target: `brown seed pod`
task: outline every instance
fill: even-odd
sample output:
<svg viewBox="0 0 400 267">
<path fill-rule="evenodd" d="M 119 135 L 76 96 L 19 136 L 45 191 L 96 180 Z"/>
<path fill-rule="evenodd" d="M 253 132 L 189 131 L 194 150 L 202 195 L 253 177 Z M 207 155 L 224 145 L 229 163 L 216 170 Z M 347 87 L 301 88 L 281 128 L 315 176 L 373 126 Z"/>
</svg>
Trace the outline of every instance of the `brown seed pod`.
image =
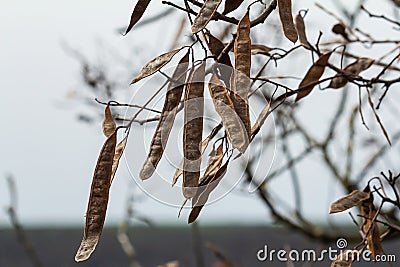
<svg viewBox="0 0 400 267">
<path fill-rule="evenodd" d="M 211 176 L 205 177 L 204 178 L 200 188 L 192 200 L 192 209 L 189 216 L 188 221 L 188 223 L 191 223 L 195 221 L 198 217 L 203 207 L 206 203 L 211 193 L 218 185 L 226 173 L 227 169 L 227 163 L 228 165 L 227 161 L 223 166 L 219 168 L 217 172 Z"/>
<path fill-rule="evenodd" d="M 130 22 L 125 32 L 125 36 L 133 27 L 140 19 L 142 17 L 150 2 L 150 0 L 138 0 L 137 4 L 136 4 L 131 16 Z"/>
<path fill-rule="evenodd" d="M 221 4 L 222 0 L 205 0 L 205 1 L 199 12 L 195 18 L 194 20 L 191 28 L 192 34 L 195 34 L 204 29 L 212 18 L 216 11 L 219 5 Z"/>
<path fill-rule="evenodd" d="M 319 80 L 323 74 L 326 66 L 332 53 L 333 52 L 329 52 L 320 56 L 320 58 L 312 65 L 299 85 L 299 90 L 296 97 L 296 102 L 311 93 L 315 85 Z"/>
<path fill-rule="evenodd" d="M 351 250 L 347 249 L 337 256 L 335 260 L 331 263 L 330 267 L 351 267 L 355 257 L 359 252 L 356 250 Z"/>
<path fill-rule="evenodd" d="M 377 212 L 374 205 L 373 201 L 374 201 L 369 185 L 364 189 L 364 192 L 368 193 L 369 197 L 362 202 L 361 207 L 361 215 L 363 220 L 362 231 L 366 236 L 367 247 L 370 251 L 374 259 L 376 259 L 377 255 L 381 255 L 382 251 L 379 228 L 375 220 L 376 218 Z"/>
<path fill-rule="evenodd" d="M 336 74 L 334 78 L 333 78 L 328 86 L 328 88 L 333 88 L 337 89 L 345 86 L 348 82 L 348 78 L 353 78 L 359 75 L 362 71 L 366 70 L 370 67 L 371 67 L 374 62 L 374 60 L 369 58 L 361 57 L 354 62 L 350 64 L 343 69 L 343 74 L 337 73 L 339 74 Z"/>
<path fill-rule="evenodd" d="M 219 71 L 221 74 L 221 78 L 228 87 L 230 87 L 230 78 L 232 74 L 232 64 L 230 58 L 228 54 L 223 54 L 223 55 L 218 62 L 219 63 L 223 64 L 224 65 L 216 64 L 214 65 Z M 215 58 L 218 59 L 219 56 L 223 51 L 225 47 L 225 44 L 220 41 L 220 40 L 209 33 L 207 34 L 208 38 L 207 43 L 209 49 Z"/>
<path fill-rule="evenodd" d="M 237 149 L 243 154 L 247 148 L 249 143 L 248 136 L 246 129 L 240 118 L 236 113 L 233 103 L 230 98 L 228 91 L 224 86 L 215 73 L 213 73 L 209 83 L 209 89 L 211 97 L 212 97 L 215 109 L 221 118 L 224 127 L 227 132 L 228 137 L 233 147 Z"/>
<path fill-rule="evenodd" d="M 112 135 L 115 132 L 116 128 L 116 124 L 111 113 L 111 111 L 109 105 L 107 105 L 105 109 L 104 119 L 102 125 L 102 129 L 105 136 L 108 137 Z"/>
<path fill-rule="evenodd" d="M 153 74 L 159 70 L 169 62 L 170 62 L 174 55 L 180 51 L 182 49 L 176 49 L 169 52 L 163 54 L 155 58 L 149 62 L 145 65 L 137 76 L 132 80 L 131 84 L 133 84 L 140 80 Z"/>
<path fill-rule="evenodd" d="M 96 166 L 93 177 L 88 205 L 86 215 L 86 220 L 83 239 L 75 257 L 75 261 L 79 262 L 82 261 L 87 260 L 95 249 L 99 240 L 103 227 L 106 215 L 107 205 L 108 205 L 109 191 L 111 183 L 112 169 L 117 138 L 115 131 L 105 142 L 101 150 Z"/>
<path fill-rule="evenodd" d="M 215 136 L 222 127 L 222 124 L 218 124 L 213 130 L 202 142 L 201 147 L 201 154 L 203 155 L 208 145 L 210 140 Z M 180 163 L 178 168 L 177 168 L 173 178 L 172 185 L 173 186 L 175 185 L 179 177 L 183 172 L 183 158 L 182 161 Z"/>
<path fill-rule="evenodd" d="M 269 56 L 269 52 L 273 50 L 273 49 L 264 45 L 258 44 L 252 44 L 251 47 L 251 54 L 253 55 L 257 55 L 262 54 L 260 55 L 265 55 Z"/>
<path fill-rule="evenodd" d="M 271 102 L 268 102 L 259 115 L 259 116 L 251 129 L 251 140 L 254 139 L 255 136 L 259 131 L 261 127 L 264 123 L 267 118 L 271 112 L 270 110 L 271 106 Z"/>
<path fill-rule="evenodd" d="M 125 137 L 124 137 L 122 141 L 116 146 L 115 153 L 113 161 L 112 170 L 111 180 L 111 184 L 114 178 L 121 158 L 125 149 L 127 143 L 128 135 Z"/>
<path fill-rule="evenodd" d="M 308 42 L 306 33 L 304 20 L 300 12 L 296 15 L 295 20 L 295 24 L 299 39 L 300 42 L 303 47 L 307 49 L 311 49 L 310 48 L 309 42 Z"/>
<path fill-rule="evenodd" d="M 337 200 L 333 203 L 331 204 L 330 208 L 329 213 L 335 213 L 342 212 L 353 207 L 358 205 L 362 203 L 362 202 L 370 197 L 370 193 L 362 191 L 356 190 L 354 190 L 349 194 Z"/>
<path fill-rule="evenodd" d="M 237 9 L 243 2 L 243 0 L 226 0 L 225 2 L 224 11 L 221 13 L 225 15 Z"/>
<path fill-rule="evenodd" d="M 248 101 L 248 95 L 250 88 L 251 83 L 250 81 L 251 55 L 250 23 L 249 13 L 247 12 L 243 18 L 239 22 L 237 29 L 237 35 L 235 39 L 234 47 L 235 63 L 235 70 L 232 75 L 232 93 L 231 97 L 236 111 L 245 126 L 245 127 L 249 137 L 251 128 Z"/>
<path fill-rule="evenodd" d="M 186 78 L 186 73 L 188 68 L 189 54 L 189 50 L 187 53 L 180 61 L 172 76 L 172 80 L 169 85 L 165 98 L 164 104 L 157 127 L 152 139 L 149 153 L 140 173 L 140 178 L 143 180 L 148 179 L 153 173 L 162 157 L 171 130 L 176 116 L 177 111 L 182 95 Z"/>
<path fill-rule="evenodd" d="M 278 0 L 278 6 L 279 14 L 284 34 L 287 38 L 289 40 L 295 44 L 298 38 L 297 32 L 295 26 L 293 22 L 292 11 L 292 4 L 291 0 Z"/>
<path fill-rule="evenodd" d="M 186 88 L 185 96 L 184 111 L 183 151 L 184 153 L 183 176 L 183 195 L 187 198 L 192 198 L 196 193 L 200 175 L 201 155 L 201 150 L 203 126 L 204 100 L 204 89 L 205 67 L 205 62 L 202 62 L 200 66 L 192 72 L 189 82 Z"/>
</svg>

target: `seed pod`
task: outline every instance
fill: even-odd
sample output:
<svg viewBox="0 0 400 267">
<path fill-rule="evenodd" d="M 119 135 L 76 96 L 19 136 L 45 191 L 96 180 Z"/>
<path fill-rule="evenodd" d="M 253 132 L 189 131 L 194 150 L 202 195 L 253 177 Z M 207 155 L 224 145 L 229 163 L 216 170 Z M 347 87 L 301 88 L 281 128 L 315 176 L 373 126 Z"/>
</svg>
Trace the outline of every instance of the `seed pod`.
<svg viewBox="0 0 400 267">
<path fill-rule="evenodd" d="M 358 205 L 362 203 L 362 202 L 370 197 L 370 193 L 362 191 L 356 190 L 354 190 L 349 194 L 339 199 L 333 203 L 331 204 L 329 213 L 335 213 L 342 212 L 353 207 Z"/>
<path fill-rule="evenodd" d="M 295 44 L 298 38 L 297 32 L 295 26 L 293 22 L 292 11 L 292 4 L 291 0 L 278 0 L 278 6 L 279 14 L 284 33 L 284 34 L 287 38 L 289 40 Z"/>
<path fill-rule="evenodd" d="M 228 87 L 230 87 L 230 78 L 232 74 L 232 64 L 230 58 L 228 54 L 223 54 L 223 55 L 218 62 L 219 63 L 220 63 L 224 65 L 216 64 L 214 65 L 219 71 L 221 74 L 221 78 Z M 219 56 L 223 51 L 225 47 L 225 44 L 223 43 L 218 39 L 209 33 L 208 34 L 208 39 L 207 44 L 209 48 L 209 49 L 215 58 L 217 59 Z"/>
<path fill-rule="evenodd" d="M 268 102 L 267 104 L 261 112 L 258 117 L 257 120 L 251 129 L 251 140 L 254 139 L 255 136 L 259 131 L 261 127 L 264 123 L 267 118 L 271 112 L 270 110 L 271 104 L 271 102 Z"/>
<path fill-rule="evenodd" d="M 296 102 L 300 100 L 302 98 L 310 94 L 316 84 L 319 80 L 323 74 L 326 66 L 332 53 L 333 52 L 329 52 L 320 56 L 320 58 L 312 65 L 299 85 L 299 90 L 296 97 Z"/>
<path fill-rule="evenodd" d="M 199 184 L 200 186 L 203 185 L 207 184 L 208 180 L 212 178 L 216 173 L 221 166 L 224 155 L 223 151 L 223 147 L 221 143 L 217 149 L 212 151 L 210 154 L 208 161 L 207 166 L 202 178 L 200 179 Z"/>
<path fill-rule="evenodd" d="M 342 74 L 339 73 L 334 76 L 336 77 L 333 78 L 328 86 L 328 88 L 335 88 L 335 89 L 343 87 L 348 83 L 349 78 L 353 78 L 359 75 L 362 71 L 366 70 L 374 63 L 374 59 L 366 58 L 363 57 L 358 59 L 354 62 L 345 67 Z"/>
<path fill-rule="evenodd" d="M 83 239 L 75 257 L 75 261 L 80 262 L 88 259 L 96 247 L 103 229 L 104 222 L 105 220 L 111 182 L 112 169 L 115 152 L 116 142 L 116 132 L 114 132 L 105 142 L 101 150 L 96 166 L 93 177 L 90 194 L 88 206 L 86 214 L 86 220 Z"/>
<path fill-rule="evenodd" d="M 195 18 L 191 28 L 192 32 L 192 34 L 195 34 L 204 29 L 212 18 L 218 7 L 221 4 L 222 0 L 205 0 L 205 1 L 199 12 Z"/>
<path fill-rule="evenodd" d="M 248 95 L 250 88 L 251 83 L 250 83 L 251 53 L 250 24 L 250 20 L 248 11 L 245 16 L 239 22 L 237 30 L 237 34 L 234 45 L 235 65 L 235 70 L 232 76 L 232 94 L 231 98 L 233 102 L 236 111 L 245 126 L 247 132 L 249 137 L 251 128 L 248 101 Z"/>
<path fill-rule="evenodd" d="M 188 221 L 188 223 L 191 223 L 195 221 L 199 215 L 201 210 L 206 203 L 208 199 L 210 194 L 218 185 L 226 173 L 227 169 L 227 164 L 229 163 L 225 163 L 222 167 L 220 167 L 216 173 L 211 177 L 206 177 L 204 178 L 200 188 L 192 200 L 192 209 L 189 216 Z"/>
<path fill-rule="evenodd" d="M 111 184 L 114 178 L 121 158 L 125 149 L 127 143 L 128 135 L 116 146 L 114 158 L 113 160 L 112 171 L 112 173 L 110 182 Z"/>
<path fill-rule="evenodd" d="M 366 235 L 366 239 L 367 247 L 370 251 L 375 260 L 377 256 L 382 253 L 382 251 L 379 228 L 375 220 L 377 212 L 374 205 L 373 201 L 373 195 L 370 191 L 369 184 L 363 191 L 369 194 L 369 198 L 365 199 L 362 203 L 361 208 L 361 215 L 363 219 L 362 232 Z"/>
<path fill-rule="evenodd" d="M 233 104 L 231 100 L 227 89 L 223 85 L 214 72 L 209 83 L 209 89 L 211 97 L 212 97 L 215 109 L 221 118 L 224 127 L 227 132 L 228 137 L 233 147 L 237 149 L 242 153 L 244 153 L 248 146 L 249 142 L 247 132 L 245 127 L 240 118 L 236 113 Z"/>
<path fill-rule="evenodd" d="M 205 67 L 205 61 L 199 67 L 192 72 L 189 83 L 186 87 L 184 109 L 184 127 L 183 150 L 184 154 L 183 175 L 183 195 L 187 198 L 192 198 L 196 193 L 200 175 L 201 157 L 201 149 L 203 126 L 204 100 L 204 89 Z"/>
<path fill-rule="evenodd" d="M 298 34 L 299 40 L 302 46 L 307 49 L 310 49 L 310 47 L 309 43 L 307 39 L 306 33 L 304 20 L 300 13 L 300 12 L 296 15 L 295 19 L 296 25 L 296 29 Z"/>
<path fill-rule="evenodd" d="M 182 95 L 188 67 L 189 55 L 189 51 L 180 61 L 172 76 L 172 80 L 169 85 L 165 98 L 163 109 L 155 132 L 152 139 L 149 153 L 140 173 L 140 176 L 142 180 L 148 179 L 153 173 L 162 157 L 166 145 L 176 116 L 177 111 Z"/>
<path fill-rule="evenodd" d="M 269 56 L 269 52 L 273 50 L 273 49 L 264 45 L 258 44 L 252 44 L 251 47 L 251 54 L 254 55 L 259 55 L 257 54 L 265 55 Z"/>
<path fill-rule="evenodd" d="M 136 4 L 131 16 L 130 22 L 128 27 L 125 32 L 125 36 L 133 27 L 140 19 L 142 17 L 150 2 L 150 0 L 138 0 L 137 4 Z"/>
<path fill-rule="evenodd" d="M 337 256 L 335 260 L 331 263 L 330 267 L 351 267 L 355 257 L 359 252 L 356 250 L 349 250 L 347 249 Z"/>
<path fill-rule="evenodd" d="M 109 105 L 107 105 L 105 109 L 105 113 L 104 118 L 102 125 L 102 129 L 105 136 L 108 137 L 112 135 L 116 129 L 116 124 L 112 116 L 111 111 Z"/>
<path fill-rule="evenodd" d="M 155 58 L 149 62 L 144 66 L 139 74 L 132 80 L 131 84 L 133 84 L 140 80 L 153 74 L 159 70 L 169 62 L 170 62 L 174 55 L 180 51 L 182 49 L 176 49 L 169 52 L 163 54 Z"/>
<path fill-rule="evenodd" d="M 218 124 L 213 130 L 202 142 L 201 147 L 201 154 L 203 155 L 208 145 L 210 140 L 217 134 L 222 127 L 222 124 Z M 183 158 L 182 161 L 180 163 L 178 168 L 177 168 L 173 178 L 172 185 L 173 186 L 175 185 L 179 177 L 183 172 L 183 160 L 184 162 Z"/>
</svg>

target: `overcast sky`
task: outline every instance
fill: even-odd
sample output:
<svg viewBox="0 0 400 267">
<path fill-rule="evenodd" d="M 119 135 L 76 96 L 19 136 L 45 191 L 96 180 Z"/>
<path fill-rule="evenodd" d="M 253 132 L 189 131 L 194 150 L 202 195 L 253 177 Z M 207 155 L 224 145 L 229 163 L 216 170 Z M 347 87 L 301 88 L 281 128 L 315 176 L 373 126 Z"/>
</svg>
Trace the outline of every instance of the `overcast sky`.
<svg viewBox="0 0 400 267">
<path fill-rule="evenodd" d="M 80 103 L 68 101 L 67 94 L 72 91 L 79 91 L 81 86 L 79 63 L 64 51 L 61 44 L 67 43 L 90 58 L 99 58 L 99 42 L 115 48 L 123 55 L 127 55 L 133 43 L 148 47 L 146 54 L 154 56 L 163 47 L 166 51 L 170 44 L 164 42 L 169 27 L 152 28 L 144 27 L 125 37 L 118 34 L 117 29 L 127 24 L 134 1 L 79 0 L 61 1 L 42 0 L 32 1 L 20 1 L 0 0 L 0 97 L 1 105 L 0 120 L 2 125 L 0 135 L 0 226 L 9 224 L 5 209 L 10 201 L 5 179 L 8 172 L 14 176 L 18 191 L 18 213 L 22 222 L 27 225 L 54 225 L 83 224 L 91 180 L 97 156 L 104 138 L 101 133 L 100 124 L 87 125 L 77 121 L 77 115 L 84 108 Z M 202 222 L 241 222 L 264 223 L 268 218 L 268 212 L 255 195 L 235 192 L 205 209 L 201 216 Z M 301 171 L 312 186 L 307 187 L 305 194 L 311 194 L 304 202 L 314 207 L 306 213 L 322 222 L 327 219 L 320 210 L 327 210 L 330 200 L 341 194 L 340 190 L 331 190 L 332 184 L 321 183 L 317 178 L 323 174 L 323 170 L 313 167 Z M 108 223 L 119 221 L 123 215 L 127 194 L 137 186 L 123 163 L 111 191 L 107 219 Z M 177 220 L 177 209 L 141 195 L 135 207 L 139 212 L 157 223 L 186 223 L 186 215 Z M 298 1 L 302 8 L 310 8 L 308 21 L 318 22 L 323 27 L 332 20 L 319 20 L 320 13 L 310 1 Z M 127 59 L 132 64 L 141 66 L 150 57 Z M 144 154 L 134 158 L 134 166 L 140 166 L 144 159 Z M 385 4 L 372 3 L 378 12 L 384 12 Z M 161 8 L 158 3 L 152 3 L 148 14 Z M 338 94 L 326 98 L 324 103 L 328 103 Z M 152 132 L 148 131 L 144 138 L 150 140 Z M 316 117 L 315 121 L 323 121 L 324 117 Z M 276 185 L 284 191 L 285 185 Z M 172 190 L 166 185 L 163 190 Z M 135 153 L 133 146 L 129 153 Z"/>
</svg>

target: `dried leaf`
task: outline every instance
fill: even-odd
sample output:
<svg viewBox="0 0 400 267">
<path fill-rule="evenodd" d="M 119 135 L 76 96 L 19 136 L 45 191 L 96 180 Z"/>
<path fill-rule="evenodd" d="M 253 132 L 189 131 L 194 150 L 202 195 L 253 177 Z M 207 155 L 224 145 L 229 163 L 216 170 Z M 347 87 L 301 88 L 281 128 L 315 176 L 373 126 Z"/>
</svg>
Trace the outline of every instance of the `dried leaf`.
<svg viewBox="0 0 400 267">
<path fill-rule="evenodd" d="M 221 13 L 225 15 L 237 9 L 243 2 L 243 0 L 226 0 L 225 2 L 224 11 Z"/>
<path fill-rule="evenodd" d="M 368 69 L 374 63 L 374 59 L 366 58 L 363 57 L 358 59 L 354 62 L 350 64 L 343 69 L 343 74 L 337 73 L 339 74 L 336 74 L 334 78 L 333 78 L 328 86 L 328 88 L 335 88 L 335 89 L 343 87 L 347 84 L 349 79 L 347 78 L 353 78 L 357 76 L 363 71 Z"/>
<path fill-rule="evenodd" d="M 184 129 L 183 150 L 184 154 L 183 175 L 183 195 L 187 198 L 192 198 L 196 193 L 200 176 L 201 156 L 201 148 L 203 127 L 204 97 L 205 61 L 199 67 L 192 72 L 189 83 L 186 87 L 184 109 Z"/>
<path fill-rule="evenodd" d="M 247 12 L 243 18 L 239 22 L 237 29 L 237 34 L 234 45 L 235 63 L 235 70 L 232 76 L 232 94 L 231 98 L 233 102 L 236 111 L 245 126 L 249 138 L 251 129 L 249 108 L 248 103 L 248 96 L 251 84 L 250 80 L 251 56 L 250 22 L 249 13 Z"/>
<path fill-rule="evenodd" d="M 201 147 L 201 154 L 203 155 L 208 145 L 210 140 L 215 136 L 222 127 L 222 124 L 218 124 L 213 130 L 202 142 Z M 180 163 L 178 168 L 177 168 L 173 178 L 172 185 L 173 186 L 175 185 L 179 177 L 183 172 L 183 160 L 184 162 L 183 158 L 182 161 Z"/>
<path fill-rule="evenodd" d="M 331 204 L 329 213 L 335 213 L 342 212 L 353 207 L 358 205 L 362 203 L 362 202 L 370 197 L 370 194 L 366 192 L 357 190 L 354 190 L 349 194 L 337 200 L 333 203 Z"/>
<path fill-rule="evenodd" d="M 199 12 L 195 18 L 191 28 L 192 32 L 192 34 L 195 34 L 204 29 L 212 18 L 218 7 L 221 4 L 222 0 L 205 0 L 205 1 Z"/>
<path fill-rule="evenodd" d="M 103 132 L 106 137 L 108 137 L 112 135 L 116 129 L 116 124 L 111 113 L 111 111 L 109 105 L 107 105 L 105 109 L 105 113 L 104 118 L 102 125 Z"/>
<path fill-rule="evenodd" d="M 316 84 L 319 80 L 323 74 L 326 66 L 332 53 L 333 52 L 329 52 L 320 56 L 320 57 L 311 67 L 306 74 L 299 86 L 299 91 L 297 94 L 296 98 L 296 102 L 300 100 L 302 98 L 310 94 Z"/>
<path fill-rule="evenodd" d="M 302 46 L 307 49 L 310 49 L 310 47 L 309 43 L 307 39 L 306 33 L 304 20 L 300 13 L 300 11 L 296 16 L 295 20 L 296 24 L 296 29 L 298 34 L 299 40 Z"/>
<path fill-rule="evenodd" d="M 361 209 L 361 215 L 363 219 L 362 231 L 366 237 L 367 247 L 370 251 L 375 260 L 377 255 L 381 254 L 382 251 L 379 228 L 375 220 L 377 213 L 373 201 L 373 193 L 371 195 L 369 185 L 363 191 L 369 193 L 370 197 L 362 202 Z"/>
<path fill-rule="evenodd" d="M 355 257 L 359 252 L 356 250 L 346 250 L 344 251 L 336 257 L 336 259 L 331 263 L 330 267 L 351 267 L 354 259 Z"/>
<path fill-rule="evenodd" d="M 159 70 L 164 66 L 172 59 L 174 55 L 180 51 L 182 49 L 176 49 L 169 52 L 163 54 L 157 57 L 149 62 L 144 66 L 139 74 L 132 80 L 131 84 L 133 84 L 140 80 L 153 74 Z"/>
<path fill-rule="evenodd" d="M 265 55 L 269 56 L 269 52 L 273 50 L 273 49 L 264 45 L 258 44 L 252 44 L 251 47 L 251 54 L 254 55 L 259 55 L 257 54 Z"/>
<path fill-rule="evenodd" d="M 113 160 L 112 171 L 112 173 L 110 182 L 111 184 L 114 178 L 121 158 L 125 149 L 127 143 L 128 135 L 123 138 L 123 140 L 116 146 L 114 158 Z"/>
<path fill-rule="evenodd" d="M 233 147 L 237 149 L 243 154 L 247 148 L 249 144 L 249 140 L 246 129 L 240 118 L 236 113 L 232 100 L 230 98 L 228 91 L 224 86 L 215 73 L 213 73 L 209 83 L 209 88 L 210 94 L 213 100 L 214 106 L 217 112 L 221 118 L 224 127 L 227 132 L 228 138 L 232 144 Z"/>
<path fill-rule="evenodd" d="M 172 81 L 169 85 L 165 98 L 163 109 L 155 132 L 152 139 L 149 153 L 140 173 L 141 180 L 149 179 L 154 172 L 162 156 L 170 134 L 176 115 L 177 111 L 182 95 L 186 78 L 186 73 L 188 68 L 189 52 L 180 60 L 180 61 L 172 76 Z"/>
<path fill-rule="evenodd" d="M 198 217 L 203 207 L 206 203 L 208 199 L 210 194 L 218 185 L 226 173 L 227 169 L 227 164 L 229 163 L 225 163 L 222 167 L 220 167 L 216 173 L 212 176 L 204 177 L 201 184 L 199 189 L 194 197 L 193 196 L 192 203 L 192 209 L 189 216 L 188 221 L 188 223 L 191 223 L 195 221 Z"/>
<path fill-rule="evenodd" d="M 125 36 L 133 27 L 140 19 L 142 17 L 150 2 L 150 0 L 138 0 L 137 4 L 136 4 L 131 16 L 130 22 L 128 27 L 125 32 Z"/>
<path fill-rule="evenodd" d="M 284 33 L 288 40 L 289 40 L 295 44 L 298 38 L 297 32 L 295 26 L 293 22 L 292 11 L 292 4 L 291 0 L 278 0 L 278 6 L 279 14 Z"/>
<path fill-rule="evenodd" d="M 86 214 L 86 220 L 83 239 L 75 257 L 75 261 L 80 262 L 88 259 L 96 247 L 103 229 L 106 213 L 108 203 L 109 193 L 111 182 L 112 169 L 117 138 L 115 131 L 105 142 L 101 150 L 96 166 L 93 177 L 87 211 Z"/>
</svg>

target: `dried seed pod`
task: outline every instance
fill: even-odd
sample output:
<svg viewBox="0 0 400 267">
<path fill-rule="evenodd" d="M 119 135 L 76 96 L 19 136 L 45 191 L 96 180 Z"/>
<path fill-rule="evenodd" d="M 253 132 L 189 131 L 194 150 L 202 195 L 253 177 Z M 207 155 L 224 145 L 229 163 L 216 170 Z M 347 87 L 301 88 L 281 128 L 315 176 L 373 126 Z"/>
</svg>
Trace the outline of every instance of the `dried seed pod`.
<svg viewBox="0 0 400 267">
<path fill-rule="evenodd" d="M 180 60 L 180 61 L 172 76 L 172 80 L 169 85 L 165 98 L 164 104 L 156 130 L 151 141 L 150 150 L 140 173 L 140 178 L 143 180 L 148 179 L 153 173 L 162 157 L 171 130 L 176 116 L 177 111 L 182 95 L 186 78 L 186 73 L 188 68 L 189 52 Z"/>
<path fill-rule="evenodd" d="M 232 100 L 236 111 L 245 126 L 249 138 L 251 129 L 250 120 L 250 116 L 248 102 L 248 95 L 250 88 L 251 83 L 250 79 L 251 57 L 251 50 L 250 27 L 250 20 L 248 11 L 243 18 L 239 22 L 237 29 L 237 34 L 234 45 L 235 65 L 235 70 L 232 76 Z"/>
<path fill-rule="evenodd" d="M 83 239 L 77 252 L 75 259 L 78 262 L 87 260 L 95 249 L 99 240 L 103 227 L 106 215 L 107 205 L 108 205 L 109 191 L 111 183 L 112 169 L 117 139 L 116 132 L 114 132 L 105 142 L 101 150 L 96 166 L 93 177 L 90 194 L 86 216 L 86 220 Z"/>
<path fill-rule="evenodd" d="M 201 147 L 201 154 L 203 155 L 208 145 L 210 140 L 215 136 L 222 127 L 222 124 L 218 124 L 213 130 L 202 142 Z M 179 177 L 183 172 L 183 160 L 184 162 L 183 158 L 182 161 L 180 163 L 178 168 L 177 168 L 173 178 L 172 185 L 173 186 L 175 185 Z"/>
<path fill-rule="evenodd" d="M 116 146 L 115 153 L 113 161 L 112 169 L 112 173 L 110 181 L 111 184 L 114 178 L 121 158 L 125 149 L 127 142 L 128 136 L 129 135 L 125 136 L 121 142 Z"/>
<path fill-rule="evenodd" d="M 183 150 L 184 154 L 183 175 L 183 195 L 187 198 L 192 198 L 195 194 L 197 190 L 200 175 L 201 157 L 201 149 L 203 126 L 204 100 L 204 89 L 205 67 L 205 61 L 200 66 L 192 72 L 189 83 L 186 87 L 184 109 L 184 127 Z"/>
<path fill-rule="evenodd" d="M 269 56 L 269 52 L 273 50 L 273 49 L 264 45 L 258 44 L 252 44 L 251 47 L 251 54 L 254 55 L 259 55 L 257 54 L 265 55 Z"/>
<path fill-rule="evenodd" d="M 247 131 L 239 116 L 236 114 L 235 109 L 233 103 L 230 98 L 228 91 L 224 86 L 215 73 L 213 73 L 209 83 L 209 88 L 210 94 L 213 100 L 214 106 L 217 112 L 221 118 L 223 125 L 227 132 L 228 137 L 233 147 L 237 149 L 243 154 L 247 148 L 249 143 Z"/>
<path fill-rule="evenodd" d="M 310 94 L 314 87 L 316 85 L 323 74 L 326 66 L 332 53 L 333 52 L 329 52 L 320 56 L 320 58 L 312 65 L 299 85 L 299 90 L 296 97 L 296 102 L 300 100 L 302 98 Z"/>
<path fill-rule="evenodd" d="M 169 62 L 170 62 L 174 55 L 180 51 L 182 49 L 176 49 L 169 52 L 163 54 L 155 58 L 149 62 L 145 65 L 137 76 L 132 80 L 131 84 L 133 84 L 140 80 L 153 74 L 159 70 Z"/>
<path fill-rule="evenodd" d="M 232 64 L 230 58 L 228 54 L 223 54 L 223 55 L 218 62 L 224 65 L 217 64 L 213 65 L 218 69 L 221 74 L 221 77 L 225 84 L 230 87 L 230 78 L 232 74 Z M 217 59 L 219 56 L 223 51 L 225 47 L 225 44 L 220 41 L 220 40 L 209 33 L 208 32 L 208 37 L 207 44 L 209 48 L 209 49 L 215 58 Z"/>
<path fill-rule="evenodd" d="M 216 11 L 219 5 L 221 4 L 222 0 L 205 0 L 205 1 L 199 12 L 195 18 L 191 28 L 192 32 L 192 34 L 195 34 L 204 29 L 212 18 Z"/>
<path fill-rule="evenodd" d="M 243 2 L 243 0 L 226 0 L 225 2 L 224 11 L 221 13 L 225 15 L 237 9 Z"/>
<path fill-rule="evenodd" d="M 354 190 L 349 194 L 337 200 L 333 203 L 331 204 L 329 213 L 335 213 L 342 212 L 353 207 L 358 205 L 362 203 L 362 202 L 370 197 L 370 193 L 362 191 L 356 190 Z"/>
<path fill-rule="evenodd" d="M 292 11 L 292 4 L 291 0 L 278 0 L 278 6 L 279 14 L 284 34 L 287 38 L 289 40 L 295 44 L 298 38 L 297 32 L 295 26 L 293 22 Z"/>
<path fill-rule="evenodd" d="M 261 127 L 264 123 L 267 118 L 271 112 L 271 110 L 270 112 L 271 102 L 268 102 L 266 106 L 264 107 L 252 128 L 251 129 L 251 140 L 254 139 L 255 136 L 259 131 Z"/>
<path fill-rule="evenodd" d="M 205 177 L 205 178 L 202 183 L 200 188 L 192 200 L 192 209 L 189 216 L 188 221 L 188 223 L 191 223 L 195 221 L 198 217 L 203 207 L 206 203 L 208 199 L 210 194 L 218 185 L 226 173 L 227 169 L 227 164 L 229 163 L 225 163 L 222 167 L 220 167 L 216 173 L 211 177 Z"/>
<path fill-rule="evenodd" d="M 224 158 L 223 148 L 222 144 L 220 144 L 217 149 L 212 151 L 210 154 L 207 164 L 207 166 L 202 178 L 200 179 L 199 183 L 200 187 L 202 185 L 206 185 L 209 180 L 210 179 L 215 176 L 216 173 L 221 166 L 222 164 L 223 156 Z"/>
<path fill-rule="evenodd" d="M 128 27 L 125 32 L 125 36 L 133 27 L 140 19 L 143 15 L 149 4 L 151 0 L 138 0 L 137 4 L 136 4 L 131 16 L 130 22 Z"/>
<path fill-rule="evenodd" d="M 330 267 L 351 267 L 355 257 L 359 252 L 356 250 L 346 250 L 344 251 L 336 257 L 336 259 L 331 263 Z"/>
<path fill-rule="evenodd" d="M 300 13 L 300 12 L 296 15 L 295 20 L 296 24 L 295 24 L 299 39 L 300 42 L 303 47 L 307 49 L 311 49 L 310 48 L 309 42 L 308 42 L 306 33 L 304 20 Z"/>
<path fill-rule="evenodd" d="M 348 78 L 353 78 L 359 75 L 362 71 L 366 70 L 370 67 L 371 67 L 374 62 L 374 60 L 369 58 L 361 57 L 354 62 L 350 64 L 343 69 L 343 74 L 337 73 L 339 74 L 336 74 L 334 78 L 333 78 L 328 86 L 328 88 L 333 88 L 337 89 L 345 86 L 348 82 Z"/>
<path fill-rule="evenodd" d="M 109 105 L 107 105 L 105 109 L 104 119 L 102 125 L 102 129 L 105 136 L 108 137 L 112 135 L 116 129 L 116 124 L 111 113 L 111 111 Z"/>
<path fill-rule="evenodd" d="M 375 260 L 377 256 L 382 253 L 382 251 L 379 228 L 375 220 L 377 213 L 373 201 L 373 195 L 370 191 L 369 184 L 363 191 L 369 194 L 369 198 L 365 199 L 362 203 L 361 208 L 361 215 L 363 219 L 362 232 L 366 235 L 366 239 L 367 247 L 370 251 Z"/>
</svg>

